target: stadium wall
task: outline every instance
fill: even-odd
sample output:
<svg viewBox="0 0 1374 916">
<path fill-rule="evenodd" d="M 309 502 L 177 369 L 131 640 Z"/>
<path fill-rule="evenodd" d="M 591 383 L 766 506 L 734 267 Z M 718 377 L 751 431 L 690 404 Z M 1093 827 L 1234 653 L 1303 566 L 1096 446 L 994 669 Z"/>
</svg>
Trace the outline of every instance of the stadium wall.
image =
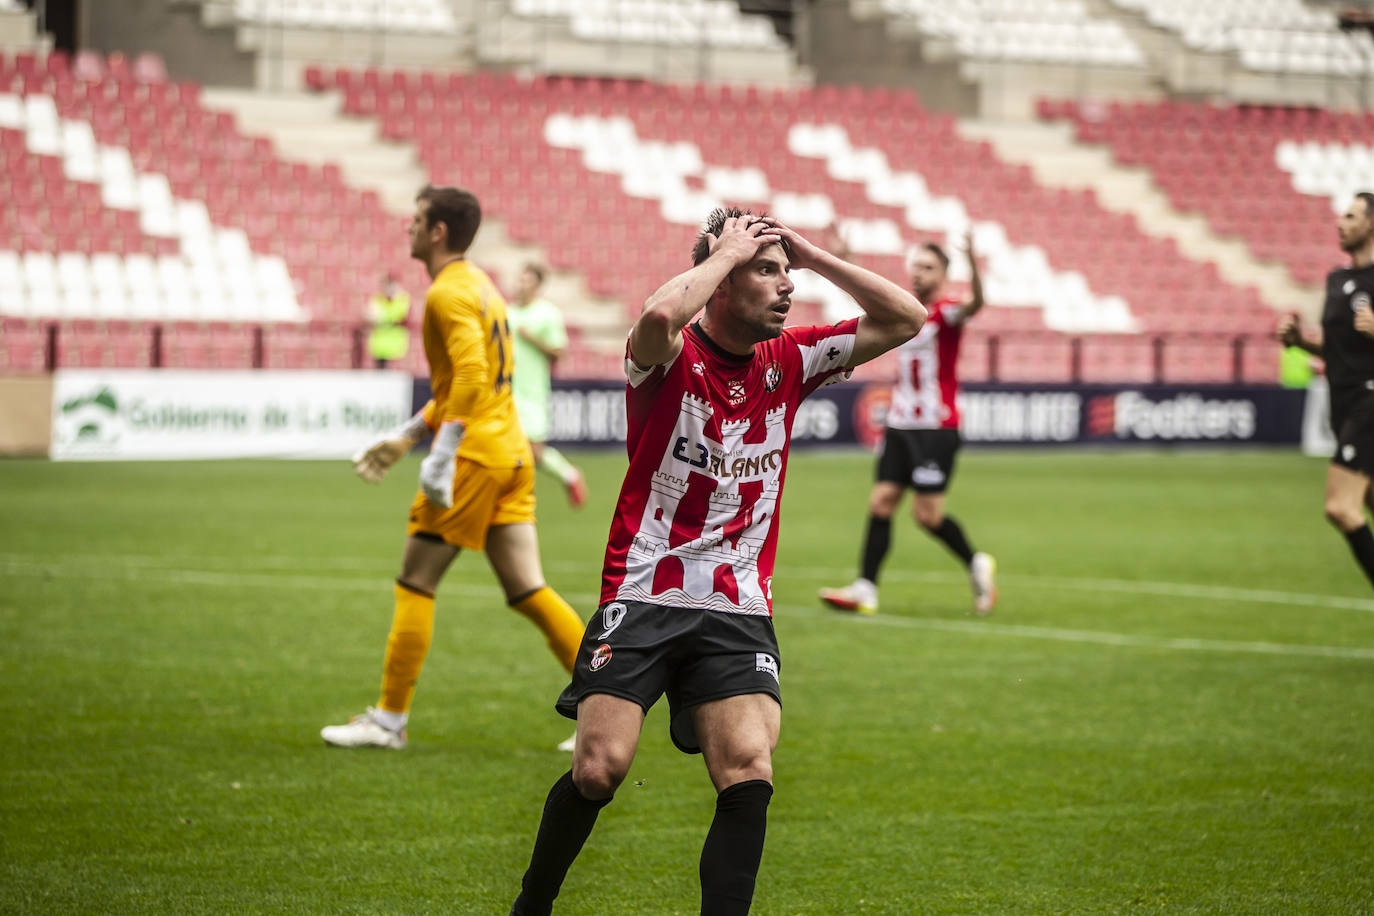
<svg viewBox="0 0 1374 916">
<path fill-rule="evenodd" d="M 238 50 L 234 27 L 210 27 L 203 23 L 200 4 L 162 0 L 122 0 L 118 3 L 105 2 L 83 4 L 82 21 L 78 24 L 79 47 L 97 49 L 107 54 L 118 52 L 131 57 L 148 51 L 160 55 L 171 77 L 219 87 L 253 87 L 255 79 L 255 55 Z"/>
</svg>

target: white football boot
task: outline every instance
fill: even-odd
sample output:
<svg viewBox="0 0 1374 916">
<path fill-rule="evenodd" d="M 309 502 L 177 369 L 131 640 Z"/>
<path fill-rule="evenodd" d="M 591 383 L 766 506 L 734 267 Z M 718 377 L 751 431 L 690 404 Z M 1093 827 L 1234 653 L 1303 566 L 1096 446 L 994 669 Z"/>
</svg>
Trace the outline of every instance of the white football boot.
<svg viewBox="0 0 1374 916">
<path fill-rule="evenodd" d="M 997 601 L 998 593 L 995 582 L 996 563 L 993 557 L 983 552 L 974 553 L 970 568 L 969 578 L 973 593 L 975 614 L 985 616 L 991 613 Z"/>
<path fill-rule="evenodd" d="M 399 750 L 405 748 L 407 741 L 405 729 L 393 730 L 382 725 L 375 717 L 376 710 L 372 707 L 368 707 L 365 713 L 351 718 L 346 725 L 328 726 L 321 730 L 321 737 L 328 744 L 339 747 L 376 747 Z"/>
<path fill-rule="evenodd" d="M 850 585 L 839 588 L 822 588 L 819 593 L 820 600 L 835 609 L 863 614 L 876 614 L 878 605 L 876 584 L 860 577 Z"/>
</svg>

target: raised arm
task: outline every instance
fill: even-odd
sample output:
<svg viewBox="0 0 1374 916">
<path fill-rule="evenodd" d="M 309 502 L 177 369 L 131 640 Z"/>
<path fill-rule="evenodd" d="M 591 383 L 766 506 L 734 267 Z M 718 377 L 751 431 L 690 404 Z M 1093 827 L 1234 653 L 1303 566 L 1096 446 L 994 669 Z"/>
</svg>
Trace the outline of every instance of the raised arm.
<svg viewBox="0 0 1374 916">
<path fill-rule="evenodd" d="M 973 231 L 970 225 L 965 236 L 965 252 L 969 262 L 970 272 L 970 298 L 961 304 L 962 320 L 966 321 L 982 309 L 985 303 L 977 258 L 973 242 Z"/>
<path fill-rule="evenodd" d="M 927 317 L 926 309 L 913 295 L 894 283 L 871 271 L 842 259 L 810 242 L 793 230 L 770 218 L 765 218 L 788 243 L 791 249 L 791 267 L 813 270 L 849 295 L 865 314 L 859 319 L 854 350 L 848 365 L 853 367 L 868 361 L 914 337 L 919 332 Z"/>
<path fill-rule="evenodd" d="M 780 235 L 769 220 L 747 215 L 726 219 L 719 237 L 711 236 L 709 256 L 701 263 L 671 279 L 650 296 L 630 333 L 629 344 L 631 359 L 642 368 L 671 362 L 682 348 L 682 330 L 705 305 L 719 285 L 735 268 L 752 260 L 762 246 L 778 242 Z"/>
</svg>

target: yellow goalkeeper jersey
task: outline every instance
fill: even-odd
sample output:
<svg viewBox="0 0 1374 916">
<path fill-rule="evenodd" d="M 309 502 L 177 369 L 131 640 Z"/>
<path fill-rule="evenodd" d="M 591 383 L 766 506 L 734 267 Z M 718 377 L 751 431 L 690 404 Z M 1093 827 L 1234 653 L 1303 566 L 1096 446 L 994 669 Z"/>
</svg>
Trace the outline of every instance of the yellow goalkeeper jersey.
<svg viewBox="0 0 1374 916">
<path fill-rule="evenodd" d="M 433 429 L 453 419 L 462 420 L 466 430 L 457 455 L 488 467 L 514 467 L 532 463 L 532 452 L 518 421 L 511 390 L 513 355 L 505 302 L 486 273 L 462 259 L 444 266 L 426 294 L 422 339 L 429 366 L 434 400 L 425 417 Z"/>
</svg>

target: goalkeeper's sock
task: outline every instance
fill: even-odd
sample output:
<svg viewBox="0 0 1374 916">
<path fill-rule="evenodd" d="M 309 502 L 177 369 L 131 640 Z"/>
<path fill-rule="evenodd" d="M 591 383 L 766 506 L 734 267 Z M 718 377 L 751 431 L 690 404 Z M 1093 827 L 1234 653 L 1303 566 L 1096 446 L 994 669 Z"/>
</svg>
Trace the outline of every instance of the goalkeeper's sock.
<svg viewBox="0 0 1374 916">
<path fill-rule="evenodd" d="M 548 916 L 569 868 L 585 843 L 601 810 L 611 799 L 593 800 L 583 797 L 573 782 L 571 769 L 555 783 L 548 794 L 529 866 L 522 879 L 522 889 L 510 913 L 518 916 Z"/>
<path fill-rule="evenodd" d="M 969 566 L 972 562 L 974 551 L 968 542 L 961 527 L 952 516 L 945 515 L 940 525 L 934 528 L 928 529 L 932 535 L 944 543 L 955 555 L 961 559 L 965 566 Z"/>
<path fill-rule="evenodd" d="M 1357 528 L 1344 534 L 1357 561 L 1368 578 L 1374 584 L 1374 537 L 1368 524 L 1364 524 Z"/>
<path fill-rule="evenodd" d="M 702 896 L 701 913 L 716 916 L 744 916 L 749 912 L 763 849 L 766 830 L 767 810 L 773 791 L 772 785 L 764 780 L 750 780 L 727 787 L 718 794 L 716 813 L 702 850 L 699 868 Z"/>
<path fill-rule="evenodd" d="M 380 700 L 378 706 L 381 710 L 395 714 L 403 714 L 408 712 L 420 672 L 432 641 L 435 603 L 434 595 L 407 586 L 398 581 L 394 585 L 396 605 L 386 650 Z"/>
<path fill-rule="evenodd" d="M 578 476 L 578 471 L 558 450 L 545 443 L 543 447 L 538 468 L 553 475 L 566 485 L 571 484 Z"/>
<path fill-rule="evenodd" d="M 876 584 L 881 566 L 890 547 L 891 537 L 891 519 L 870 515 L 861 558 L 861 578 Z"/>
<path fill-rule="evenodd" d="M 547 586 L 543 586 L 535 591 L 510 602 L 511 607 L 528 618 L 544 633 L 550 649 L 567 671 L 571 673 L 586 625 L 573 609 L 555 592 Z"/>
</svg>

